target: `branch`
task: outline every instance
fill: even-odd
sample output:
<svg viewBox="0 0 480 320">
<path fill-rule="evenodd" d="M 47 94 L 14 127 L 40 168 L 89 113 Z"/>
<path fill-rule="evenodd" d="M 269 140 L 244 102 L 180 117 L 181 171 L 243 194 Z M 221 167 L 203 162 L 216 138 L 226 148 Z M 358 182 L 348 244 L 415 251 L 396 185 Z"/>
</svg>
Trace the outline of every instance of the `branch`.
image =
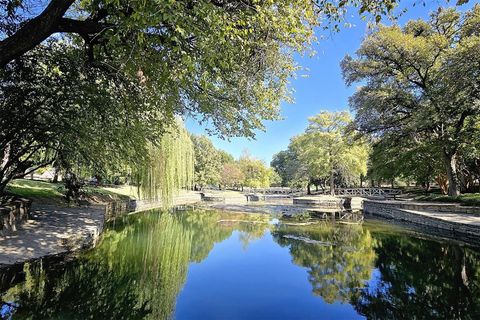
<svg viewBox="0 0 480 320">
<path fill-rule="evenodd" d="M 32 49 L 50 36 L 55 26 L 69 8 L 74 2 L 74 0 L 52 0 L 41 14 L 26 23 L 15 33 L 0 42 L 0 67 L 3 67 L 11 61 Z"/>
<path fill-rule="evenodd" d="M 80 35 L 86 42 L 90 42 L 101 33 L 111 27 L 106 24 L 102 23 L 92 20 L 83 20 L 83 21 L 66 18 L 61 18 L 56 26 L 52 29 L 52 33 L 60 32 L 65 33 L 76 33 Z"/>
</svg>

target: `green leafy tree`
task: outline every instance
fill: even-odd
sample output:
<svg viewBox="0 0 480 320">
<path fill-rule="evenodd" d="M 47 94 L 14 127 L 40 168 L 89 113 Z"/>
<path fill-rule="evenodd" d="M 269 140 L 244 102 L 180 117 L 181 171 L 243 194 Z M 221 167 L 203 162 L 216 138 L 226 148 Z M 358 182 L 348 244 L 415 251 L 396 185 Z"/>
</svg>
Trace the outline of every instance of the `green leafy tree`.
<svg viewBox="0 0 480 320">
<path fill-rule="evenodd" d="M 235 162 L 235 160 L 233 156 L 229 153 L 223 150 L 220 149 L 218 150 L 217 151 L 220 161 L 220 163 L 223 165 L 227 164 L 231 164 Z"/>
<path fill-rule="evenodd" d="M 297 152 L 300 162 L 303 163 L 308 173 L 309 177 L 329 177 L 331 194 L 335 195 L 335 177 L 341 175 L 351 181 L 357 179 L 362 175 L 366 175 L 366 166 L 369 149 L 367 144 L 362 139 L 356 139 L 355 132 L 348 130 L 351 120 L 350 115 L 346 112 L 338 112 L 334 113 L 326 112 L 321 112 L 320 114 L 309 119 L 309 125 L 304 134 L 294 137 L 291 142 L 292 148 Z"/>
<path fill-rule="evenodd" d="M 217 185 L 220 181 L 220 174 L 222 166 L 220 154 L 209 138 L 203 135 L 199 136 L 192 135 L 195 155 L 195 177 L 194 182 L 200 189 L 207 185 Z"/>
<path fill-rule="evenodd" d="M 244 152 L 238 161 L 239 166 L 242 172 L 244 177 L 243 186 L 254 188 L 262 188 L 270 186 L 272 174 L 271 169 L 267 167 L 263 161 L 254 158 L 247 153 L 249 152 Z"/>
<path fill-rule="evenodd" d="M 163 50 L 167 52 L 171 48 L 191 51 L 205 49 L 214 44 L 211 49 L 221 48 L 230 40 L 233 49 L 235 44 L 243 44 L 243 48 L 248 49 L 249 42 L 262 40 L 252 35 L 265 36 L 272 45 L 283 42 L 294 48 L 301 47 L 311 34 L 312 27 L 318 24 L 318 17 L 335 22 L 336 29 L 348 6 L 359 7 L 359 13 L 371 12 L 379 21 L 382 15 L 389 14 L 399 1 L 395 0 L 370 1 L 366 0 L 333 1 L 325 0 L 299 1 L 261 1 L 245 2 L 240 0 L 226 1 L 216 0 L 192 2 L 183 0 L 167 2 L 121 1 L 104 0 L 100 1 L 50 0 L 41 5 L 19 0 L 1 0 L 0 28 L 2 39 L 0 43 L 0 67 L 17 58 L 56 33 L 76 35 L 85 47 L 86 55 L 93 61 L 100 50 L 115 50 L 132 60 L 140 57 L 140 52 L 145 51 L 143 58 L 152 57 L 148 54 Z M 137 52 L 128 51 L 136 46 L 140 46 Z"/>
<path fill-rule="evenodd" d="M 479 84 L 480 42 L 479 30 L 480 18 L 480 5 L 475 5 L 472 9 L 462 14 L 454 9 L 440 9 L 432 14 L 429 21 L 417 20 L 409 21 L 403 28 L 396 26 L 389 27 L 381 25 L 364 40 L 355 58 L 347 56 L 342 63 L 343 74 L 348 85 L 357 82 L 366 83 L 350 98 L 350 103 L 355 112 L 355 122 L 358 130 L 380 136 L 388 135 L 389 139 L 425 139 L 427 144 L 434 145 L 440 149 L 448 179 L 448 194 L 454 196 L 459 194 L 458 157 L 461 146 L 468 143 L 474 128 L 470 119 L 480 113 L 478 89 Z"/>
<path fill-rule="evenodd" d="M 173 196 L 179 189 L 190 187 L 194 180 L 194 164 L 195 150 L 189 134 L 178 119 L 179 125 L 175 126 L 173 132 L 167 133 L 162 135 L 160 140 L 157 145 L 151 144 L 148 147 L 147 156 L 143 162 L 135 165 L 133 170 L 139 190 L 139 194 L 145 198 L 149 199 L 162 200 L 165 207 L 170 206 L 173 202 Z"/>
<path fill-rule="evenodd" d="M 296 185 L 299 181 L 299 177 L 303 176 L 305 170 L 301 171 L 301 166 L 298 159 L 298 155 L 296 154 L 295 150 L 292 149 L 290 144 L 287 150 L 281 151 L 274 155 L 270 164 L 280 177 L 282 186 L 287 187 L 287 186 L 291 187 Z M 304 185 L 301 182 L 300 185 Z"/>
<path fill-rule="evenodd" d="M 176 121 L 164 113 L 154 112 L 155 107 L 149 105 L 140 98 L 143 89 L 120 75 L 102 73 L 98 68 L 87 68 L 82 65 L 78 50 L 67 44 L 55 42 L 44 46 L 40 46 L 24 55 L 21 60 L 10 63 L 6 69 L 1 72 L 0 93 L 2 97 L 0 108 L 0 194 L 11 179 L 24 176 L 29 171 L 55 162 L 65 169 L 74 169 L 79 166 L 93 172 L 103 169 L 114 168 L 135 162 L 142 162 L 147 152 L 147 136 L 151 142 L 158 142 L 158 139 L 165 130 L 164 122 L 169 122 L 172 126 Z"/>
<path fill-rule="evenodd" d="M 423 186 L 427 192 L 430 188 L 430 184 L 444 172 L 440 155 L 441 151 L 432 146 L 421 141 L 405 140 L 393 140 L 384 138 L 374 143 L 369 161 L 369 165 L 367 177 L 372 180 L 380 180 L 393 182 L 397 178 L 415 182 Z"/>
</svg>

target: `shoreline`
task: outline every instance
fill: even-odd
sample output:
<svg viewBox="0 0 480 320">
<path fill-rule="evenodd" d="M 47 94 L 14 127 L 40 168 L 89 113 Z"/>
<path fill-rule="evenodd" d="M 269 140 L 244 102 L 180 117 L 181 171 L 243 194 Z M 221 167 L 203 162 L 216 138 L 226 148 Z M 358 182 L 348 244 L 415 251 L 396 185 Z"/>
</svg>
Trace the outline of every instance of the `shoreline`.
<svg viewBox="0 0 480 320">
<path fill-rule="evenodd" d="M 30 218 L 24 223 L 18 226 L 16 231 L 0 237 L 0 270 L 13 266 L 36 260 L 93 248 L 97 245 L 101 237 L 106 222 L 119 216 L 161 208 L 163 204 L 159 201 L 134 201 L 142 204 L 130 208 L 131 199 L 127 201 L 116 201 L 100 204 L 92 204 L 76 207 L 66 207 L 53 204 L 32 204 L 30 212 Z M 187 205 L 199 201 L 201 196 L 197 193 L 189 192 L 175 197 L 173 205 Z"/>
<path fill-rule="evenodd" d="M 91 204 L 87 206 L 75 207 L 66 207 L 50 204 L 33 204 L 31 210 L 31 218 L 15 232 L 6 236 L 0 237 L 0 270 L 12 266 L 35 260 L 66 254 L 95 247 L 100 239 L 106 222 L 119 216 L 141 212 L 162 207 L 161 202 L 157 201 L 129 200 L 125 201 L 114 201 L 104 204 Z M 394 224 L 413 225 L 421 228 L 424 232 L 449 239 L 455 239 L 459 236 L 476 244 L 480 244 L 480 215 L 463 214 L 470 219 L 469 223 L 454 221 L 460 213 L 436 212 L 419 212 L 399 207 L 398 201 L 391 201 L 365 200 L 364 205 L 364 216 L 381 217 L 387 221 L 395 221 Z M 230 201 L 203 203 L 206 207 L 218 210 L 248 213 L 272 213 L 272 207 L 278 206 L 290 208 L 287 212 L 294 209 L 295 205 L 291 204 L 277 204 L 256 202 Z M 182 206 L 201 202 L 201 195 L 197 192 L 186 192 L 174 198 L 174 206 Z M 439 218 L 434 215 L 451 216 L 452 220 L 439 222 Z M 418 203 L 403 202 L 402 205 L 418 205 Z M 431 207 L 432 203 L 421 203 L 427 207 Z M 442 205 L 444 210 L 452 205 Z"/>
</svg>

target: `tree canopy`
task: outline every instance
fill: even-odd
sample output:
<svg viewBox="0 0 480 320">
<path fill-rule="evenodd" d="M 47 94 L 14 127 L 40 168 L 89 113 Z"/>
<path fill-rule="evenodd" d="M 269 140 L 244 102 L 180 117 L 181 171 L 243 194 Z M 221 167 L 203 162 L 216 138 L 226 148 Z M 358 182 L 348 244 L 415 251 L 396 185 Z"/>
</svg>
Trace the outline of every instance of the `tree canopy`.
<svg viewBox="0 0 480 320">
<path fill-rule="evenodd" d="M 449 195 L 459 194 L 458 163 L 458 156 L 463 145 L 467 144 L 476 128 L 475 124 L 479 113 L 480 99 L 478 88 L 480 83 L 479 67 L 480 63 L 480 5 L 475 5 L 472 9 L 462 14 L 455 9 L 440 9 L 432 14 L 429 21 L 417 20 L 409 21 L 404 27 L 379 25 L 363 42 L 355 58 L 346 56 L 342 63 L 343 74 L 348 85 L 359 81 L 364 83 L 350 99 L 350 104 L 355 112 L 355 123 L 358 130 L 385 139 L 395 140 L 404 139 L 420 141 L 439 149 L 449 181 Z"/>
<path fill-rule="evenodd" d="M 368 146 L 364 140 L 356 137 L 355 132 L 350 130 L 351 118 L 348 112 L 323 112 L 309 119 L 309 125 L 303 134 L 293 137 L 287 151 L 276 155 L 272 164 L 284 180 L 289 180 L 294 183 L 303 180 L 309 186 L 319 180 L 330 180 L 330 192 L 334 194 L 335 185 L 343 184 L 350 185 L 356 183 L 360 176 L 366 174 L 366 165 L 369 152 Z"/>
</svg>

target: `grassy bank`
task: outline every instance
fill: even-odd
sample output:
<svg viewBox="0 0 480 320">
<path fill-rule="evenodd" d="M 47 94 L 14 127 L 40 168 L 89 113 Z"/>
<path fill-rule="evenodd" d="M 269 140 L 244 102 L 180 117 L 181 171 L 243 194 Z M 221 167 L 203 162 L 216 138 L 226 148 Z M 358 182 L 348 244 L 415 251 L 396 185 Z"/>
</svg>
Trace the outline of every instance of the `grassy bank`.
<svg viewBox="0 0 480 320">
<path fill-rule="evenodd" d="M 37 202 L 48 203 L 65 203 L 64 193 L 65 195 L 65 189 L 63 183 L 54 183 L 36 180 L 19 179 L 12 181 L 8 186 L 6 191 L 20 197 L 31 199 Z M 136 191 L 135 188 L 129 186 L 107 187 L 99 187 L 87 186 L 82 189 L 86 197 L 92 200 L 99 202 L 113 200 L 126 200 L 131 198 L 135 198 Z"/>
<path fill-rule="evenodd" d="M 459 203 L 463 205 L 470 206 L 480 206 L 480 193 L 471 193 L 469 194 L 464 194 L 455 197 L 451 197 L 446 195 L 439 194 L 419 195 L 415 197 L 415 200 L 424 201 L 438 202 L 453 203 Z"/>
</svg>

